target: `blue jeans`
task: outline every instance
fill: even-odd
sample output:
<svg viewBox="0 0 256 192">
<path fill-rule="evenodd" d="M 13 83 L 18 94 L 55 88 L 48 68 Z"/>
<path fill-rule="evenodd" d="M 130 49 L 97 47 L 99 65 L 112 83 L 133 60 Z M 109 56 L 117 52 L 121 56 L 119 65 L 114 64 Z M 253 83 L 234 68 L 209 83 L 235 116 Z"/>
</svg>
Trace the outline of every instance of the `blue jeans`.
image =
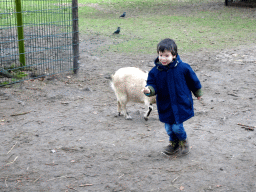
<svg viewBox="0 0 256 192">
<path fill-rule="evenodd" d="M 165 127 L 166 131 L 169 136 L 169 140 L 171 141 L 184 140 L 187 138 L 187 135 L 183 126 L 183 123 L 179 124 L 171 124 L 165 123 Z"/>
</svg>

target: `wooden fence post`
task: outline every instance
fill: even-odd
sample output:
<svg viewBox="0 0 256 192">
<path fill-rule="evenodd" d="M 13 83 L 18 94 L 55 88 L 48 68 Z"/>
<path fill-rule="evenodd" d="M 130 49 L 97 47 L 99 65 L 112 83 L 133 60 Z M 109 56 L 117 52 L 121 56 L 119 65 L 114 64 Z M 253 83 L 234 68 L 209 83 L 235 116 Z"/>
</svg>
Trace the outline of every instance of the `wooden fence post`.
<svg viewBox="0 0 256 192">
<path fill-rule="evenodd" d="M 16 9 L 17 25 L 18 40 L 19 50 L 20 66 L 21 67 L 26 65 L 25 62 L 25 50 L 24 41 L 23 24 L 22 19 L 21 4 L 21 0 L 15 0 L 16 5 Z"/>
</svg>

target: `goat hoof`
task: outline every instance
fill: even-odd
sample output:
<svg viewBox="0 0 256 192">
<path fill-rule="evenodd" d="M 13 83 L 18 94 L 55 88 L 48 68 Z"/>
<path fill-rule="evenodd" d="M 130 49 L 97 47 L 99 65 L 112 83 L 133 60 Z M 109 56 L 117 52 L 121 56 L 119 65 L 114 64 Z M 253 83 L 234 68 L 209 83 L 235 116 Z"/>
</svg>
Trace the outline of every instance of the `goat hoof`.
<svg viewBox="0 0 256 192">
<path fill-rule="evenodd" d="M 148 121 L 148 117 L 144 117 L 144 120 L 147 121 Z"/>
<path fill-rule="evenodd" d="M 120 114 L 122 113 L 117 112 L 119 113 L 115 113 L 114 116 L 115 117 L 123 116 Z"/>
</svg>

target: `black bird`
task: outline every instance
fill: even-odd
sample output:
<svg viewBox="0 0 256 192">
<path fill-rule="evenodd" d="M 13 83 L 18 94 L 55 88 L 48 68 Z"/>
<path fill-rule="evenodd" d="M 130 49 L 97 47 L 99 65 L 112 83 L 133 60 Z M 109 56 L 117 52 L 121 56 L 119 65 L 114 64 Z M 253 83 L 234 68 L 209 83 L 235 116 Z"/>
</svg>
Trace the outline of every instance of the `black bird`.
<svg viewBox="0 0 256 192">
<path fill-rule="evenodd" d="M 126 16 L 126 12 L 125 12 L 119 17 L 125 17 Z"/>
<path fill-rule="evenodd" d="M 112 34 L 119 34 L 120 32 L 120 27 L 116 28 L 118 29 Z"/>
</svg>

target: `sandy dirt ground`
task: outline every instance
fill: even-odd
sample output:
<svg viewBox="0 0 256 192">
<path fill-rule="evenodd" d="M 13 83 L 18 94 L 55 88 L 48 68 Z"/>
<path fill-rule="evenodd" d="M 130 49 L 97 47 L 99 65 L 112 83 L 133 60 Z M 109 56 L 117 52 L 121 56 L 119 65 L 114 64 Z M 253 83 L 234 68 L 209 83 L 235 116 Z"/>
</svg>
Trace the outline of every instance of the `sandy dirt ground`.
<svg viewBox="0 0 256 192">
<path fill-rule="evenodd" d="M 116 98 L 109 85 L 109 75 L 119 68 L 127 66 L 135 66 L 145 70 L 151 70 L 156 55 L 125 55 L 115 54 L 99 57 L 93 56 L 86 51 L 86 45 L 81 44 L 81 66 L 79 75 L 75 76 L 71 74 L 58 75 L 39 80 L 33 80 L 0 89 L 0 192 L 25 191 L 122 191 L 182 191 L 195 192 L 214 191 L 251 192 L 256 191 L 256 134 L 255 130 L 256 120 L 256 45 L 243 46 L 232 49 L 210 52 L 204 50 L 194 53 L 180 55 L 181 59 L 190 64 L 197 74 L 202 84 L 204 93 L 202 101 L 194 100 L 195 110 L 195 116 L 184 124 L 190 143 L 190 154 L 183 157 L 165 156 L 160 153 L 163 147 L 168 144 L 168 137 L 164 129 L 164 125 L 158 120 L 157 108 L 154 104 L 154 109 L 148 121 L 143 120 L 143 114 L 146 109 L 142 104 L 128 103 L 128 110 L 134 119 L 126 120 L 122 117 L 115 117 L 116 109 Z"/>
</svg>

